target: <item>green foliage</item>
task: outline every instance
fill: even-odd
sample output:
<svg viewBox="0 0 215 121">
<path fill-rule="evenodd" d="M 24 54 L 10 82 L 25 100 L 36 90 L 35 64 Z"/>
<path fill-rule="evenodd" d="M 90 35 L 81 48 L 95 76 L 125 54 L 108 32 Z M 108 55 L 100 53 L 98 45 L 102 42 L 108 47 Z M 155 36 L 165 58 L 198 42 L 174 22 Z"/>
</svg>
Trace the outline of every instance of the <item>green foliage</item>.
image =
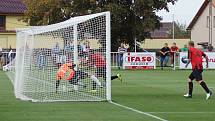
<svg viewBox="0 0 215 121">
<path fill-rule="evenodd" d="M 142 42 L 145 38 L 150 36 L 149 32 L 155 29 L 160 27 L 160 22 L 161 18 L 155 14 L 157 11 L 165 9 L 168 12 L 168 2 L 173 4 L 178 0 L 30 0 L 32 1 L 27 0 L 23 0 L 27 7 L 26 16 L 24 19 L 25 21 L 30 23 L 30 25 L 44 25 L 51 24 L 63 21 L 75 16 L 101 12 L 106 11 L 111 11 L 112 37 L 112 50 L 116 51 L 120 43 L 124 42 L 129 44 L 132 47 L 134 47 L 134 41 L 136 37 L 138 42 Z"/>
</svg>

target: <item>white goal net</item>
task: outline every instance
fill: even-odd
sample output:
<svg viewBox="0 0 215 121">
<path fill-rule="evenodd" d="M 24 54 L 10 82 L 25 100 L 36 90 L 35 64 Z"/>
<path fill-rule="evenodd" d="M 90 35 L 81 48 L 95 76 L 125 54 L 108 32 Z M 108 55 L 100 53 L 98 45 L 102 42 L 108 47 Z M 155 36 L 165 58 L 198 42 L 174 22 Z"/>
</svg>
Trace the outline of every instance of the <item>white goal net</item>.
<svg viewBox="0 0 215 121">
<path fill-rule="evenodd" d="M 111 85 L 110 78 L 111 74 L 110 65 L 110 13 L 108 12 L 101 13 L 83 16 L 75 17 L 63 22 L 51 25 L 33 27 L 26 29 L 17 29 L 17 42 L 15 68 L 15 77 L 14 84 L 15 96 L 23 100 L 30 100 L 34 102 L 43 102 L 66 101 L 98 101 L 111 100 Z"/>
</svg>

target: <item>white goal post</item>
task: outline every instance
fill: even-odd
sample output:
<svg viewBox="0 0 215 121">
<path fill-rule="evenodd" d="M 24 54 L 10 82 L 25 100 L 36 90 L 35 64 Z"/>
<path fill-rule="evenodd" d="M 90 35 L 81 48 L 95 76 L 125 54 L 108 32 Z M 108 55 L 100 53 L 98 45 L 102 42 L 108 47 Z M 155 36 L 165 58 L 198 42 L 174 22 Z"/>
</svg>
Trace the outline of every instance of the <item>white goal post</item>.
<svg viewBox="0 0 215 121">
<path fill-rule="evenodd" d="M 17 29 L 17 34 L 15 68 L 14 90 L 16 98 L 23 100 L 29 100 L 35 102 L 44 102 L 67 101 L 111 101 L 111 66 L 110 62 L 111 60 L 110 53 L 111 49 L 110 40 L 110 11 L 101 13 L 83 16 L 75 17 L 63 22 L 51 25 L 31 27 L 26 29 Z"/>
</svg>

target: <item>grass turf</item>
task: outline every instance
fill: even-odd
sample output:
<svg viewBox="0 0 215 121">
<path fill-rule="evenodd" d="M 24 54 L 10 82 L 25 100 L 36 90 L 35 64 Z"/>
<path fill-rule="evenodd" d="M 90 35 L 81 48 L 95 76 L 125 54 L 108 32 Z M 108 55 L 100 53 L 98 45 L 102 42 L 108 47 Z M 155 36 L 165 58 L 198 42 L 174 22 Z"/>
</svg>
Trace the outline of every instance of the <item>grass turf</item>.
<svg viewBox="0 0 215 121">
<path fill-rule="evenodd" d="M 213 96 L 210 101 L 205 101 L 205 94 L 202 88 L 196 84 L 194 86 L 194 92 L 193 99 L 185 99 L 181 96 L 186 93 L 186 79 L 190 72 L 191 71 L 184 71 L 180 70 L 176 71 L 169 70 L 159 71 L 161 70 L 141 71 L 127 71 L 129 70 L 121 71 L 113 70 L 112 74 L 121 73 L 124 78 L 124 82 L 122 84 L 116 80 L 112 82 L 112 96 L 114 101 L 120 104 L 128 106 L 139 110 L 145 112 L 149 112 L 152 114 L 170 121 L 214 121 L 215 107 L 214 109 L 215 103 L 214 102 L 215 98 Z M 4 72 L 0 71 L 0 120 L 3 121 L 156 121 L 156 119 L 140 114 L 118 107 L 106 102 L 66 102 L 44 103 L 34 103 L 22 101 L 15 99 L 12 88 L 12 85 L 7 77 Z M 205 71 L 204 74 L 205 79 L 209 87 L 214 88 L 215 84 L 213 76 L 215 71 Z"/>
</svg>

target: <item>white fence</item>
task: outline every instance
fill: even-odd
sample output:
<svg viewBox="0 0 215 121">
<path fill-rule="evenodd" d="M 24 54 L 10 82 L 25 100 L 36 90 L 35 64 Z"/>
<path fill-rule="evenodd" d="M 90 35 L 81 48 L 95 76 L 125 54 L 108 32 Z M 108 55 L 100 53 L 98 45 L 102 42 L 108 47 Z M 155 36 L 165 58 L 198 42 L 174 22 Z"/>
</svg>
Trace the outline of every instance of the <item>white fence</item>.
<svg viewBox="0 0 215 121">
<path fill-rule="evenodd" d="M 180 69 L 178 68 L 183 69 L 185 69 L 179 66 L 183 66 L 182 63 L 182 62 L 184 58 L 184 54 L 186 55 L 186 53 L 183 54 L 183 53 L 175 53 L 174 55 L 173 66 L 171 63 L 171 57 L 169 57 L 167 65 L 167 67 L 172 67 L 173 70 Z M 111 52 L 111 67 L 114 68 L 122 68 L 122 65 L 120 65 L 119 54 L 118 52 Z M 3 55 L 2 56 L 0 59 L 2 65 L 6 65 L 8 63 L 14 58 L 15 58 L 16 53 L 14 52 L 12 52 L 12 56 L 10 57 L 8 57 L 9 52 L 2 52 Z M 214 63 L 215 65 L 215 52 L 213 57 L 213 53 L 206 53 L 207 55 L 209 54 L 209 63 Z M 160 56 L 158 55 L 156 55 L 156 66 L 159 67 L 160 67 Z"/>
<path fill-rule="evenodd" d="M 171 63 L 171 57 L 169 57 L 167 65 L 167 67 L 172 67 L 173 70 L 178 69 L 180 66 L 182 56 L 181 58 L 180 55 L 182 54 L 178 53 L 175 53 L 174 55 L 173 66 Z M 122 68 L 122 65 L 120 65 L 120 61 L 119 54 L 118 52 L 111 52 L 111 67 L 114 68 Z M 12 52 L 12 56 L 10 57 L 8 57 L 9 52 L 2 52 L 3 56 L 1 58 L 1 63 L 3 60 L 3 63 L 1 64 L 5 65 L 10 62 L 13 58 L 15 58 L 16 53 L 14 52 Z M 160 67 L 160 56 L 158 55 L 156 55 L 156 66 L 159 67 Z M 147 51 L 146 53 L 148 53 Z"/>
</svg>

